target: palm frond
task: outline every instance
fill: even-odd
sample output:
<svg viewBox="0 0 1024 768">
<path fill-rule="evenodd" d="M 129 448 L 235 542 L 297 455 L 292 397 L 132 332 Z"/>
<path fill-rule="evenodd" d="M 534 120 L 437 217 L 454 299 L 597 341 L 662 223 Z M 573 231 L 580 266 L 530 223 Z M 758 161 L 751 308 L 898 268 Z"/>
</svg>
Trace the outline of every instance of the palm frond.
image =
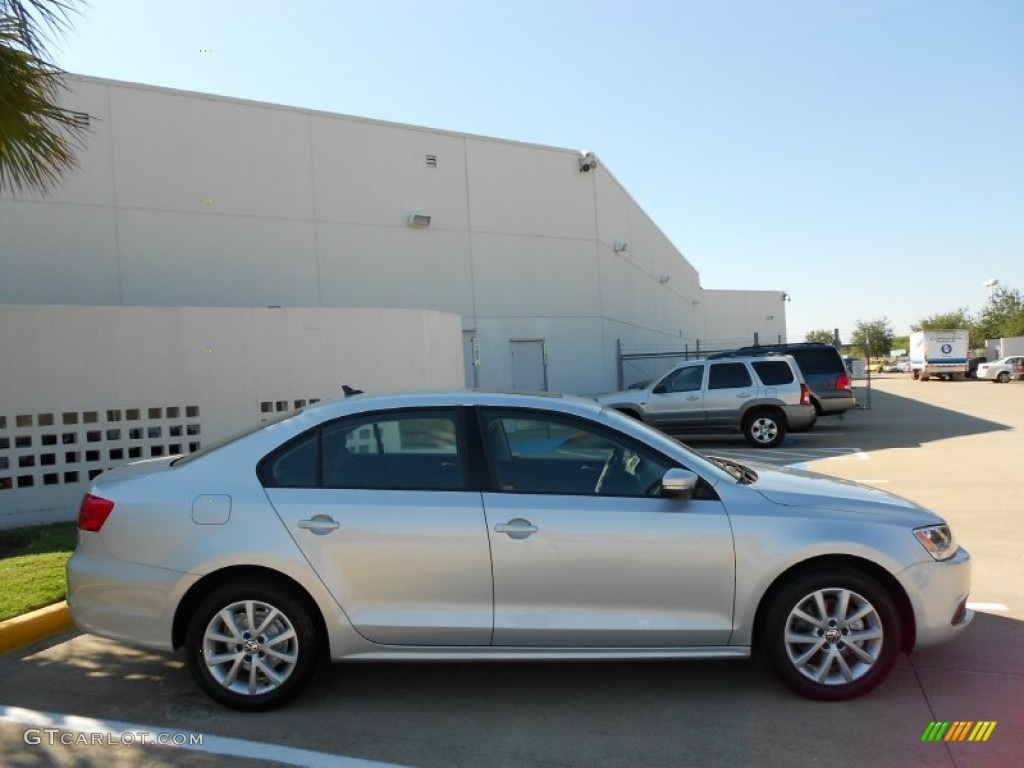
<svg viewBox="0 0 1024 768">
<path fill-rule="evenodd" d="M 70 16 L 75 9 L 73 0 L 0 0 L 0 17 L 13 20 L 19 39 L 19 44 L 26 50 L 36 55 L 41 55 L 45 51 L 44 42 L 53 36 L 63 34 L 69 26 Z"/>
<path fill-rule="evenodd" d="M 80 147 L 84 129 L 76 122 L 74 113 L 56 105 L 62 88 L 61 70 L 30 50 L 23 40 L 23 22 L 13 15 L 0 17 L 0 189 L 49 191 L 65 172 L 77 166 L 74 149 Z"/>
</svg>

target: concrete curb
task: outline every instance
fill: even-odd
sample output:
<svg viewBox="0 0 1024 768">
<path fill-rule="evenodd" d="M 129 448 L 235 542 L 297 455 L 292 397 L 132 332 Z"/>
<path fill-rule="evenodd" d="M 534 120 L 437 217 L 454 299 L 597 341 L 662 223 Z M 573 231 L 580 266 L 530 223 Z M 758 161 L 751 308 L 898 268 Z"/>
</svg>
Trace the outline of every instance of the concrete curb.
<svg viewBox="0 0 1024 768">
<path fill-rule="evenodd" d="M 0 622 L 0 655 L 2 655 L 45 639 L 74 627 L 66 600 L 8 620 Z"/>
</svg>

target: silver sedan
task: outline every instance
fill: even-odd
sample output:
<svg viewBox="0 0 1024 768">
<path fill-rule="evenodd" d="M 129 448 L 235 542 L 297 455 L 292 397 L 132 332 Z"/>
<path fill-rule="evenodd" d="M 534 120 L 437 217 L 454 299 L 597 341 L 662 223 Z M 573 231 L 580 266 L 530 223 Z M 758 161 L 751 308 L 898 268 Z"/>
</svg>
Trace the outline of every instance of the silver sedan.
<svg viewBox="0 0 1024 768">
<path fill-rule="evenodd" d="M 229 707 L 256 711 L 280 705 L 301 692 L 325 654 L 335 661 L 744 658 L 757 646 L 786 686 L 807 697 L 829 700 L 857 697 L 883 682 L 900 651 L 948 640 L 967 627 L 970 560 L 942 520 L 924 508 L 882 491 L 818 475 L 704 456 L 646 426 L 586 399 L 463 392 L 357 397 L 314 405 L 192 455 L 142 461 L 99 475 L 81 504 L 79 544 L 68 566 L 69 604 L 80 629 L 135 645 L 169 652 L 182 647 L 192 676 L 209 696 Z"/>
</svg>

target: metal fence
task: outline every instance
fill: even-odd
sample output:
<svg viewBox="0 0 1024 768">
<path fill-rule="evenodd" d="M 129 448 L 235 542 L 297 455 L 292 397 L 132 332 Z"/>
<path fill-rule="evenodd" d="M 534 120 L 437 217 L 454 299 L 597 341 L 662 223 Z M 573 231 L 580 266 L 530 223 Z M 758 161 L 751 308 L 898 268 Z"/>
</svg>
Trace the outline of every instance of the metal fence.
<svg viewBox="0 0 1024 768">
<path fill-rule="evenodd" d="M 617 382 L 620 390 L 649 381 L 662 375 L 683 361 L 705 357 L 715 352 L 731 350 L 750 345 L 783 343 L 781 336 L 777 339 L 760 339 L 756 333 L 749 337 L 707 340 L 682 340 L 678 343 L 668 344 L 648 344 L 626 345 L 620 338 L 617 342 Z"/>
</svg>

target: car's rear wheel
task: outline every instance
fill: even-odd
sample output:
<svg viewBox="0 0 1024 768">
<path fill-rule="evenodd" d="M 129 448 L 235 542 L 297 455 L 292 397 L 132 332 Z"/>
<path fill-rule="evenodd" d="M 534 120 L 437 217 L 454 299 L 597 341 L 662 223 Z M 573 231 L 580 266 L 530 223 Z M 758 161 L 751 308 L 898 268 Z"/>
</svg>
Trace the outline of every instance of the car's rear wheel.
<svg viewBox="0 0 1024 768">
<path fill-rule="evenodd" d="M 743 421 L 742 430 L 747 442 L 752 446 L 760 448 L 771 448 L 780 445 L 784 440 L 786 433 L 786 424 L 784 418 L 774 410 L 759 410 L 748 415 Z"/>
<path fill-rule="evenodd" d="M 997 374 L 996 380 L 1000 383 L 1008 383 L 1010 380 L 1010 374 L 1006 371 L 1002 371 Z"/>
<path fill-rule="evenodd" d="M 206 598 L 195 613 L 187 629 L 185 647 L 188 667 L 199 685 L 211 698 L 231 708 L 249 711 L 267 710 L 282 705 L 296 696 L 308 683 L 318 663 L 319 638 L 316 626 L 305 604 L 280 586 L 237 581 L 221 587 Z"/>
<path fill-rule="evenodd" d="M 858 697 L 874 689 L 887 677 L 898 655 L 901 642 L 901 624 L 892 599 L 885 589 L 873 579 L 855 570 L 839 568 L 833 570 L 803 574 L 785 586 L 770 605 L 761 639 L 768 660 L 783 683 L 802 696 L 817 700 L 843 700 Z"/>
</svg>

